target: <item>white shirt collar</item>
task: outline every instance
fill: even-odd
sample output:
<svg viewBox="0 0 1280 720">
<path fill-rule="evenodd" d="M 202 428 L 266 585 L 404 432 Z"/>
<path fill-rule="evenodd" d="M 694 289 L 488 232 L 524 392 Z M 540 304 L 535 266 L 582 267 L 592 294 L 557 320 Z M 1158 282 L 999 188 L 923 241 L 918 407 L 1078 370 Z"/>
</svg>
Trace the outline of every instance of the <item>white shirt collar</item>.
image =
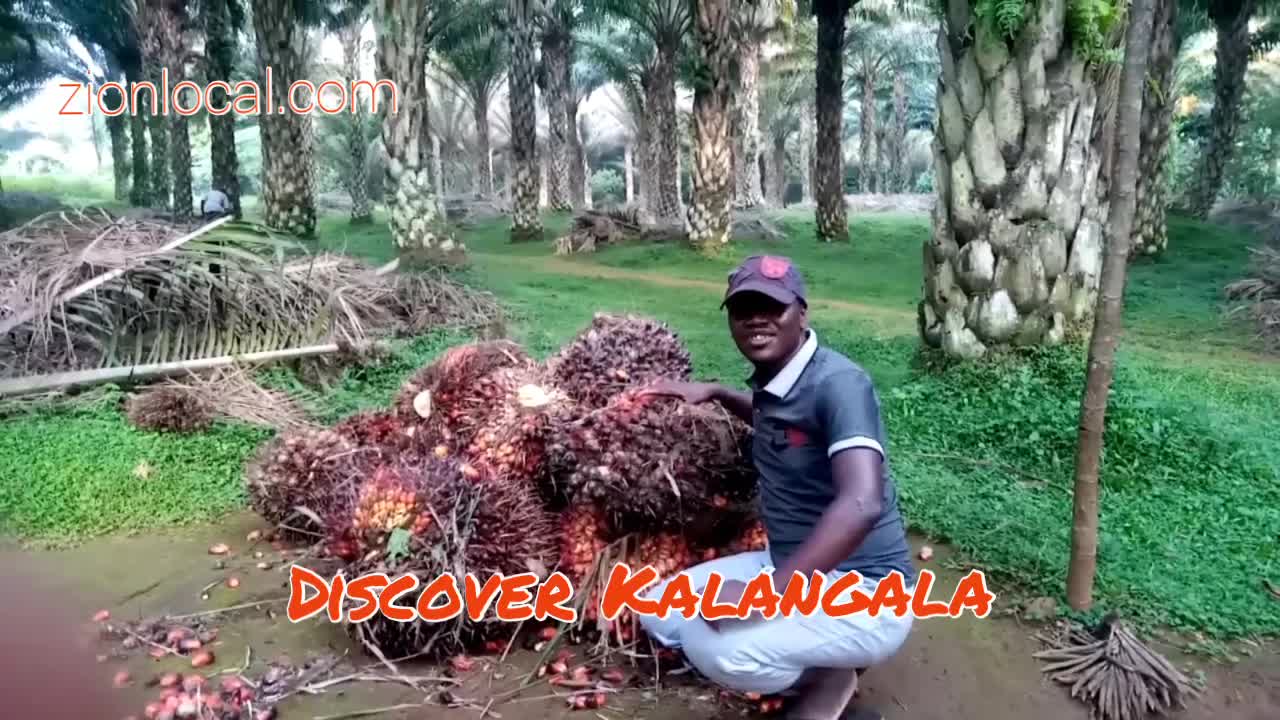
<svg viewBox="0 0 1280 720">
<path fill-rule="evenodd" d="M 816 352 L 818 343 L 816 333 L 811 328 L 807 333 L 807 339 L 792 358 L 762 390 L 782 399 L 789 393 Z"/>
</svg>

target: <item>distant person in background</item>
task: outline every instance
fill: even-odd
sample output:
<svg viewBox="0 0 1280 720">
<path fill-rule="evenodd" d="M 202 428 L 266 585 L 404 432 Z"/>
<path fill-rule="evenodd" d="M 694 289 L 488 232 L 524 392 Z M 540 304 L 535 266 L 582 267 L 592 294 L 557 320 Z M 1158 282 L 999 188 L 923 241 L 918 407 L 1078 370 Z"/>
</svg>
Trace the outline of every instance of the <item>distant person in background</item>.
<svg viewBox="0 0 1280 720">
<path fill-rule="evenodd" d="M 226 194 L 219 190 L 215 189 L 210 189 L 202 198 L 200 202 L 201 215 L 207 220 L 213 220 L 223 216 L 232 214 L 234 211 L 230 200 Z"/>
</svg>

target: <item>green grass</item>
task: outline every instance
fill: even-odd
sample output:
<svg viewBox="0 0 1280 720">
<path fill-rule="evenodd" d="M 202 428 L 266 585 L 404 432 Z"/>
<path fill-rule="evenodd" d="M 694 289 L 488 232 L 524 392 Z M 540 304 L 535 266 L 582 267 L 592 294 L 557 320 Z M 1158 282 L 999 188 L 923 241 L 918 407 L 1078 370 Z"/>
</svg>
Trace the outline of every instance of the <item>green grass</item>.
<svg viewBox="0 0 1280 720">
<path fill-rule="evenodd" d="M 798 261 L 816 297 L 875 307 L 878 315 L 853 306 L 816 306 L 810 318 L 823 340 L 868 368 L 880 390 L 905 514 L 913 528 L 953 543 L 971 561 L 1028 591 L 1062 597 L 1069 547 L 1074 448 L 1085 361 L 1079 348 L 1044 350 L 975 365 L 932 365 L 918 353 L 913 315 L 919 284 L 919 244 L 928 230 L 927 219 L 878 216 L 854 219 L 851 246 L 821 246 L 814 242 L 811 219 L 792 213 L 779 220 L 790 236 L 782 242 L 742 246 L 715 260 L 669 245 L 616 247 L 591 256 L 551 259 L 550 239 L 567 225 L 567 216 L 548 217 L 548 240 L 512 247 L 503 221 L 483 223 L 461 233 L 473 255 L 461 277 L 496 293 L 508 311 L 510 333 L 537 357 L 553 352 L 587 324 L 595 311 L 640 312 L 665 320 L 681 334 L 693 354 L 696 376 L 740 385 L 749 369 L 729 340 L 718 302 L 725 271 L 749 252 L 786 252 Z M 1102 481 L 1101 542 L 1096 595 L 1099 611 L 1117 609 L 1139 621 L 1197 630 L 1219 639 L 1280 631 L 1280 606 L 1265 593 L 1262 578 L 1280 581 L 1280 442 L 1280 379 L 1275 363 L 1256 359 L 1242 330 L 1222 328 L 1220 286 L 1243 271 L 1249 238 L 1230 230 L 1175 220 L 1168 259 L 1137 262 L 1132 269 L 1124 336 L 1109 411 Z M 113 408 L 0 423 L 0 510 L 23 534 L 85 534 L 180 520 L 191 506 L 207 517 L 240 502 L 238 469 L 254 445 L 252 432 L 230 428 L 184 440 L 161 439 L 129 428 Z M 325 421 L 386 403 L 404 377 L 461 336 L 437 334 L 415 340 L 377 368 L 351 369 L 320 398 Z M 316 249 L 339 250 L 381 261 L 393 256 L 385 223 L 353 228 L 339 215 L 321 219 Z M 187 458 L 172 465 L 173 487 L 144 484 L 129 475 L 138 458 Z M 650 281 L 581 276 L 604 268 L 651 273 Z M 270 383 L 288 388 L 298 382 L 288 372 L 272 371 Z M 670 286 L 672 278 L 701 282 L 702 286 Z M 118 453 L 85 452 L 90 447 L 122 448 Z"/>
<path fill-rule="evenodd" d="M 40 175 L 9 177 L 0 178 L 5 191 L 38 193 L 55 197 L 64 204 L 76 206 L 90 204 L 102 206 L 115 206 L 113 178 L 108 174 L 95 176 L 73 175 Z"/>
</svg>

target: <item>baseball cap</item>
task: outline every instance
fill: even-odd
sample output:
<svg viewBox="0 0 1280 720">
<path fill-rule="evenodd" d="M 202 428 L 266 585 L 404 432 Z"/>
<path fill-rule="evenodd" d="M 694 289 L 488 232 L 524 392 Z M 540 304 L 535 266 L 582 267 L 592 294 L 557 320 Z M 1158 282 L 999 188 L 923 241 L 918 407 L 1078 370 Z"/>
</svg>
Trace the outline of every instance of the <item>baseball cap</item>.
<svg viewBox="0 0 1280 720">
<path fill-rule="evenodd" d="M 743 292 L 758 292 L 784 304 L 790 304 L 798 300 L 807 306 L 806 293 L 804 281 L 790 259 L 784 256 L 766 255 L 758 255 L 749 257 L 728 275 L 728 287 L 721 305 L 722 309 L 731 297 Z"/>
</svg>

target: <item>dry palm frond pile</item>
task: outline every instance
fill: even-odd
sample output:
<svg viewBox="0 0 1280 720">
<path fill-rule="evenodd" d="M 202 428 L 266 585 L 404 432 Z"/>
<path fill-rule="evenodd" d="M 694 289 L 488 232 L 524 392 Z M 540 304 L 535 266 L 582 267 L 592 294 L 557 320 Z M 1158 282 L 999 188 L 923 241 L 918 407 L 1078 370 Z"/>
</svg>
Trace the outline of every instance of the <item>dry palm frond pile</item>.
<svg viewBox="0 0 1280 720">
<path fill-rule="evenodd" d="M 1234 312 L 1247 312 L 1256 323 L 1260 336 L 1272 351 L 1280 351 L 1280 243 L 1274 246 L 1266 246 L 1252 249 L 1253 263 L 1253 277 L 1243 279 L 1226 286 L 1227 297 L 1242 303 Z"/>
<path fill-rule="evenodd" d="M 1070 686 L 1072 696 L 1089 705 L 1092 717 L 1102 720 L 1136 720 L 1185 706 L 1185 701 L 1199 691 L 1189 679 L 1165 659 L 1143 645 L 1123 622 L 1105 619 L 1093 633 L 1073 626 L 1051 643 L 1057 647 L 1034 654 L 1036 658 L 1049 661 L 1042 669 L 1054 681 Z"/>
<path fill-rule="evenodd" d="M 187 432 L 207 428 L 215 417 L 226 417 L 254 425 L 280 430 L 293 430 L 316 426 L 308 419 L 308 412 L 295 398 L 281 391 L 264 388 L 253 380 L 245 369 L 237 367 L 215 369 L 207 373 L 190 373 L 181 379 L 169 378 L 151 385 L 130 397 L 127 403 L 128 418 L 138 428 Z"/>
<path fill-rule="evenodd" d="M 688 380 L 692 372 L 691 357 L 682 340 L 671 329 L 651 318 L 603 313 L 597 313 L 589 326 L 549 361 L 552 382 L 566 391 L 574 400 L 590 409 L 603 407 L 611 397 L 626 388 L 660 379 Z"/>
<path fill-rule="evenodd" d="M 331 344 L 361 348 L 382 337 L 421 331 L 430 327 L 480 327 L 491 323 L 499 311 L 495 299 L 452 282 L 445 274 L 400 274 L 339 255 L 286 257 L 303 249 L 256 230 L 225 226 L 192 238 L 195 228 L 159 220 L 116 216 L 100 209 L 48 213 L 0 236 L 0 377 L 18 377 L 64 371 L 182 361 Z"/>
<path fill-rule="evenodd" d="M 700 541 L 721 528 L 718 520 L 734 516 L 741 520 L 749 508 L 753 487 L 753 472 L 747 457 L 748 427 L 721 407 L 689 405 L 679 400 L 627 391 L 615 396 L 607 406 L 586 414 L 563 431 L 551 449 L 557 467 L 568 468 L 561 481 L 572 503 L 595 505 L 603 510 L 613 526 L 624 531 L 679 530 Z"/>
<path fill-rule="evenodd" d="M 161 432 L 188 433 L 206 430 L 212 425 L 215 415 L 214 408 L 202 398 L 182 387 L 159 385 L 144 390 L 126 399 L 126 414 L 131 424 L 140 429 Z"/>
<path fill-rule="evenodd" d="M 371 572 L 382 572 L 393 578 L 411 572 L 426 583 L 449 572 L 461 583 L 469 573 L 482 584 L 495 574 L 512 575 L 531 572 L 544 580 L 558 560 L 554 516 L 546 511 L 527 485 L 466 477 L 460 464 L 452 461 L 431 460 L 394 464 L 381 467 L 355 510 L 353 527 L 362 529 L 359 555 L 349 567 L 352 578 Z M 438 659 L 461 651 L 472 650 L 488 640 L 509 634 L 514 627 L 489 613 L 474 621 L 465 611 L 448 620 L 399 622 L 380 614 L 360 623 L 345 623 L 348 632 L 363 645 L 389 658 L 416 656 Z"/>
<path fill-rule="evenodd" d="M 585 210 L 575 216 L 568 234 L 556 239 L 555 254 L 559 255 L 594 252 L 599 248 L 640 237 L 642 228 L 635 211 L 621 210 L 604 211 L 594 210 Z"/>
</svg>

